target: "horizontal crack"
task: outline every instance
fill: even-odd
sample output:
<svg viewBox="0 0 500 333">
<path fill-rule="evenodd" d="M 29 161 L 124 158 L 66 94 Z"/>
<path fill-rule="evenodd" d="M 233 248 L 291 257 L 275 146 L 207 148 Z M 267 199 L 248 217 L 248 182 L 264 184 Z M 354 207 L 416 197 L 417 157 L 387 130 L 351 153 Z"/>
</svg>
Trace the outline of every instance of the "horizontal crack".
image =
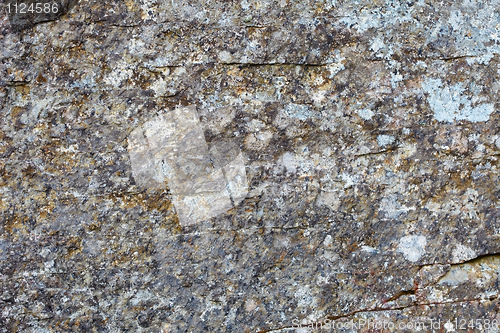
<svg viewBox="0 0 500 333">
<path fill-rule="evenodd" d="M 442 305 L 461 303 L 466 303 L 487 301 L 491 301 L 498 298 L 484 298 L 480 299 L 472 299 L 460 300 L 444 302 L 438 302 L 420 303 L 407 306 L 396 307 L 392 308 L 383 308 L 377 307 L 370 309 L 364 309 L 353 311 L 345 315 L 331 316 L 327 316 L 322 320 L 301 325 L 287 326 L 266 330 L 257 331 L 257 333 L 265 333 L 274 332 L 286 329 L 294 329 L 302 327 L 315 326 L 320 326 L 320 323 L 324 323 L 325 320 L 336 321 L 334 320 L 345 319 L 351 317 L 357 314 L 364 313 L 377 312 L 396 311 L 423 306 Z"/>
<path fill-rule="evenodd" d="M 15 80 L 11 80 L 13 81 L 0 81 L 0 86 L 14 87 L 23 86 L 27 85 L 31 83 L 31 81 Z"/>
<path fill-rule="evenodd" d="M 401 148 L 401 147 L 398 146 L 398 147 L 391 148 L 379 151 L 374 152 L 370 152 L 362 154 L 356 154 L 354 155 L 356 158 L 361 157 L 372 155 L 378 155 L 386 153 L 395 151 Z"/>
<path fill-rule="evenodd" d="M 417 57 L 416 60 L 431 60 L 450 61 L 457 60 L 467 58 L 472 58 L 477 57 L 479 56 L 471 55 L 462 55 L 458 56 L 442 57 Z"/>
<path fill-rule="evenodd" d="M 125 24 L 110 24 L 110 26 L 122 28 L 134 28 L 140 26 L 140 24 L 127 24 L 129 25 Z"/>
<path fill-rule="evenodd" d="M 221 62 L 223 63 L 218 63 L 218 65 L 231 66 L 253 67 L 277 66 L 293 66 L 314 67 L 320 67 L 337 64 L 335 63 L 304 63 L 282 62 L 260 63 L 249 63 L 231 62 L 225 63 Z"/>
<path fill-rule="evenodd" d="M 495 252 L 493 253 L 488 253 L 482 254 L 474 258 L 468 260 L 455 263 L 445 262 L 444 263 L 438 262 L 427 264 L 420 265 L 418 266 L 420 269 L 427 266 L 442 265 L 450 265 L 451 267 L 461 265 L 467 264 L 478 263 L 486 258 L 491 257 L 496 257 L 500 258 L 500 252 Z"/>
<path fill-rule="evenodd" d="M 383 302 L 386 303 L 392 302 L 398 299 L 403 296 L 408 295 L 414 295 L 416 294 L 416 290 L 415 289 L 412 289 L 408 290 L 404 290 L 399 292 L 393 296 Z"/>
<path fill-rule="evenodd" d="M 144 66 L 140 65 L 142 66 L 138 66 L 138 68 L 144 69 L 151 72 L 156 73 L 160 73 L 162 69 L 168 69 L 184 67 L 180 65 L 166 65 L 160 66 L 154 65 L 148 66 Z"/>
</svg>

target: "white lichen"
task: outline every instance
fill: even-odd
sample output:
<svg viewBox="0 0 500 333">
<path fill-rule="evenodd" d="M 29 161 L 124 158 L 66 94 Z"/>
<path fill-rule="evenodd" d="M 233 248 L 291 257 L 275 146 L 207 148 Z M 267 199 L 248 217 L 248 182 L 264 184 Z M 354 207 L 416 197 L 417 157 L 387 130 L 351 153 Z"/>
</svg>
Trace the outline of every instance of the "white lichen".
<svg viewBox="0 0 500 333">
<path fill-rule="evenodd" d="M 417 262 L 425 253 L 425 249 L 427 242 L 426 237 L 421 235 L 412 235 L 410 236 L 406 236 L 400 239 L 398 247 L 398 252 L 402 253 L 405 258 L 406 259 L 412 262 Z"/>
<path fill-rule="evenodd" d="M 442 122 L 447 122 L 451 123 L 455 120 L 467 120 L 471 122 L 481 122 L 488 121 L 490 115 L 495 111 L 493 103 L 483 103 L 473 107 L 473 101 L 477 102 L 480 99 L 476 96 L 475 98 L 468 98 L 465 94 L 465 89 L 462 83 L 458 83 L 451 86 L 447 86 L 442 83 L 441 79 L 437 79 L 427 78 L 422 85 L 423 90 L 428 94 L 427 99 L 430 106 L 434 113 L 435 119 Z"/>
<path fill-rule="evenodd" d="M 395 137 L 390 135 L 378 135 L 377 137 L 377 141 L 378 145 L 382 147 L 385 146 L 393 144 L 395 141 Z"/>
<path fill-rule="evenodd" d="M 474 250 L 467 246 L 460 244 L 458 244 L 454 249 L 452 252 L 452 258 L 454 263 L 456 263 L 466 261 L 472 259 L 476 257 L 476 254 Z"/>
<path fill-rule="evenodd" d="M 374 116 L 374 112 L 372 110 L 368 109 L 360 109 L 362 110 L 358 110 L 357 112 L 360 117 L 365 120 L 370 120 Z"/>
</svg>

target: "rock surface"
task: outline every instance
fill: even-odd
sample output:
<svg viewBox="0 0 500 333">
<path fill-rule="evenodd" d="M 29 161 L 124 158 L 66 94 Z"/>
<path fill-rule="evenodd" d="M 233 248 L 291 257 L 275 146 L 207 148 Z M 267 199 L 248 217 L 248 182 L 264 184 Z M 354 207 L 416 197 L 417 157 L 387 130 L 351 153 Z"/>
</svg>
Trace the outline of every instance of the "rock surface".
<svg viewBox="0 0 500 333">
<path fill-rule="evenodd" d="M 68 12 L 50 21 L 19 27 L 2 11 L 0 32 L 0 332 L 291 332 L 330 331 L 333 324 L 347 332 L 500 331 L 500 181 L 498 172 L 500 153 L 500 11 L 497 0 L 425 1 L 337 0 L 175 1 L 139 0 L 111 1 L 81 0 L 68 6 Z M 202 202 L 212 210 L 204 216 L 198 201 L 176 202 L 176 195 L 193 196 L 202 190 L 214 192 L 217 199 Z M 199 119 L 177 123 L 179 110 L 190 110 Z M 149 170 L 159 177 L 149 185 L 142 176 Z M 143 152 L 133 139 L 149 140 Z M 147 135 L 146 126 L 157 124 L 156 134 Z M 158 137 L 169 132 L 175 140 Z M 199 174 L 193 183 L 187 176 Z"/>
</svg>

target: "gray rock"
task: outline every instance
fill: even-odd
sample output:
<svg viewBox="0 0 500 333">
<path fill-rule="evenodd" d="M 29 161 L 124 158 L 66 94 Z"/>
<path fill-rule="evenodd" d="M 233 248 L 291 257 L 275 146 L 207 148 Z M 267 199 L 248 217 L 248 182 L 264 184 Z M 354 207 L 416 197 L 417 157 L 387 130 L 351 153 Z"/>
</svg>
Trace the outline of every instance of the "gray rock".
<svg viewBox="0 0 500 333">
<path fill-rule="evenodd" d="M 242 1 L 79 1 L 67 7 L 67 14 L 18 28 L 2 10 L 0 32 L 0 332 L 306 332 L 334 327 L 349 332 L 471 331 L 499 331 L 500 322 L 498 294 L 500 197 L 498 164 L 500 144 L 499 107 L 500 18 L 497 1 Z"/>
</svg>

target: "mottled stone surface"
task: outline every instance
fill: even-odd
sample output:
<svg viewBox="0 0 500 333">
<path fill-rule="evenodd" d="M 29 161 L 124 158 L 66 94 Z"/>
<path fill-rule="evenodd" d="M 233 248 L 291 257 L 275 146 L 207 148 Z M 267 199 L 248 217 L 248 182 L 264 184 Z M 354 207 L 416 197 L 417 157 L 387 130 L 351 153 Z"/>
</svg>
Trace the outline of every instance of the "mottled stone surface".
<svg viewBox="0 0 500 333">
<path fill-rule="evenodd" d="M 0 21 L 0 332 L 291 332 L 332 331 L 326 324 L 339 324 L 344 332 L 417 332 L 445 332 L 462 331 L 463 323 L 470 332 L 500 332 L 500 186 L 498 160 L 500 156 L 500 9 L 498 1 L 283 0 L 235 1 L 79 0 L 62 16 L 21 29 L 13 27 L 4 11 Z M 175 195 L 191 195 L 198 190 L 218 193 L 214 202 L 204 201 L 210 212 L 203 216 L 196 200 L 179 209 Z M 179 120 L 178 110 L 191 110 L 194 122 Z M 149 137 L 146 127 L 160 124 Z"/>
</svg>

